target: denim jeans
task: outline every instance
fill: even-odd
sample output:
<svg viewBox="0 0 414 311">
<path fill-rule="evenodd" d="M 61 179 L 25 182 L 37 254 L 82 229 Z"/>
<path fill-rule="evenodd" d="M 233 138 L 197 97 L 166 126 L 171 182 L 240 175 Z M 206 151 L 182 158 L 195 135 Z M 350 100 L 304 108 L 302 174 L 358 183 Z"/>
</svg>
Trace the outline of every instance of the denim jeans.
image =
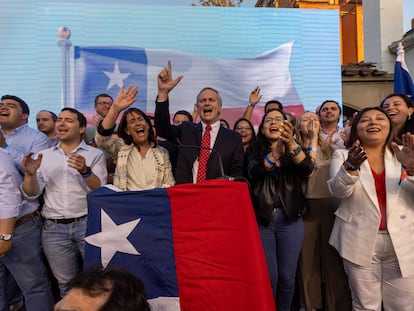
<svg viewBox="0 0 414 311">
<path fill-rule="evenodd" d="M 7 270 L 11 273 L 22 291 L 25 302 L 26 311 L 47 311 L 52 310 L 54 303 L 47 271 L 45 264 L 40 241 L 41 219 L 39 216 L 15 228 L 12 243 L 12 247 L 10 251 L 5 257 L 0 260 L 0 310 L 8 310 L 8 304 L 4 295 L 5 291 Z"/>
<path fill-rule="evenodd" d="M 49 220 L 45 219 L 42 231 L 42 242 L 43 248 L 53 274 L 58 282 L 61 298 L 68 292 L 68 283 L 80 270 L 82 266 L 82 260 L 84 256 L 84 248 L 85 244 L 84 240 L 86 229 L 87 217 L 85 217 L 68 224 L 59 224 Z"/>
<path fill-rule="evenodd" d="M 291 306 L 295 287 L 295 279 L 298 261 L 304 237 L 304 227 L 302 218 L 289 222 L 286 214 L 282 208 L 278 208 L 274 210 L 269 226 L 259 225 L 259 230 L 264 249 L 266 259 L 272 286 L 273 293 L 278 311 L 289 311 Z"/>
</svg>

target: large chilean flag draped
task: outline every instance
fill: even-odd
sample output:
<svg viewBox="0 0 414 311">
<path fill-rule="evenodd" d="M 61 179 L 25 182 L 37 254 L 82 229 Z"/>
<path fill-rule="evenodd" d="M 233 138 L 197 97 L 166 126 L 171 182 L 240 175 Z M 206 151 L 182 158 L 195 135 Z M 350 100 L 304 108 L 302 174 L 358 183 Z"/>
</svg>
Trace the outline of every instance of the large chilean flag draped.
<svg viewBox="0 0 414 311">
<path fill-rule="evenodd" d="M 88 194 L 89 217 L 86 236 L 85 265 L 102 264 L 106 267 L 125 267 L 144 281 L 147 295 L 153 310 L 180 310 L 184 311 L 225 310 L 250 310 L 274 311 L 275 309 L 265 258 L 250 198 L 247 183 L 218 180 L 211 180 L 204 183 L 179 185 L 165 189 L 118 192 L 104 186 Z"/>
</svg>

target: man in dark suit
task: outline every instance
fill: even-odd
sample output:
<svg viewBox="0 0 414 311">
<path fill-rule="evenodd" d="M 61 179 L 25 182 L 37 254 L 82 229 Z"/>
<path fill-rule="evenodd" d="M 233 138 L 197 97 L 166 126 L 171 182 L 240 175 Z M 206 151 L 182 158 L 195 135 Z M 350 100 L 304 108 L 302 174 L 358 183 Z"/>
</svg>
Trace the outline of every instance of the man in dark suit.
<svg viewBox="0 0 414 311">
<path fill-rule="evenodd" d="M 206 179 L 214 179 L 222 176 L 220 160 L 219 157 L 221 158 L 225 175 L 236 177 L 243 175 L 243 152 L 241 138 L 239 134 L 221 126 L 219 118 L 222 105 L 221 98 L 217 90 L 208 87 L 201 90 L 197 97 L 197 107 L 201 122 L 197 124 L 189 122 L 184 122 L 178 126 L 172 125 L 170 121 L 168 93 L 181 81 L 182 76 L 173 79 L 171 63 L 169 61 L 168 64 L 160 73 L 157 78 L 158 82 L 158 94 L 156 102 L 155 121 L 158 135 L 170 141 L 177 142 L 181 145 L 178 156 L 175 174 L 177 184 L 188 183 L 196 183 L 199 164 L 199 156 L 202 144 L 202 137 L 205 133 L 207 125 L 211 127 L 211 131 L 210 147 L 217 152 L 212 151 L 207 161 L 206 172 Z"/>
</svg>

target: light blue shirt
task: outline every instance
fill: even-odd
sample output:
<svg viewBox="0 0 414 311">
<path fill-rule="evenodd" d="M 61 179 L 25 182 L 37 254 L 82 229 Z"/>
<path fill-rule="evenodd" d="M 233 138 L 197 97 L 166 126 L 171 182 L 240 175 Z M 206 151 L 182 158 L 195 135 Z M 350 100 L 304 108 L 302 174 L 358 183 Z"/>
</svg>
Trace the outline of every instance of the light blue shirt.
<svg viewBox="0 0 414 311">
<path fill-rule="evenodd" d="M 15 129 L 8 135 L 2 131 L 3 134 L 6 140 L 7 147 L 5 148 L 11 157 L 15 165 L 23 176 L 24 174 L 21 164 L 23 158 L 28 152 L 32 151 L 36 153 L 49 148 L 49 139 L 45 134 L 34 129 L 25 124 Z"/>
<path fill-rule="evenodd" d="M 83 141 L 69 154 L 65 154 L 61 148 L 60 143 L 56 146 L 42 151 L 43 156 L 41 164 L 37 172 L 37 177 L 39 184 L 40 190 L 36 197 L 40 196 L 44 188 L 44 205 L 41 212 L 42 216 L 49 219 L 75 218 L 83 216 L 87 214 L 87 194 L 91 191 L 80 174 L 77 170 L 68 166 L 67 164 L 70 154 L 80 154 L 86 159 L 86 165 L 90 167 L 92 171 L 100 180 L 103 186 L 106 182 L 107 175 L 106 160 L 102 151 L 94 147 L 88 145 Z"/>
<path fill-rule="evenodd" d="M 0 148 L 0 214 L 0 219 L 6 219 L 15 217 L 17 218 L 19 216 L 23 201 L 21 193 L 19 187 L 22 181 L 22 176 L 20 175 L 6 151 Z"/>
</svg>

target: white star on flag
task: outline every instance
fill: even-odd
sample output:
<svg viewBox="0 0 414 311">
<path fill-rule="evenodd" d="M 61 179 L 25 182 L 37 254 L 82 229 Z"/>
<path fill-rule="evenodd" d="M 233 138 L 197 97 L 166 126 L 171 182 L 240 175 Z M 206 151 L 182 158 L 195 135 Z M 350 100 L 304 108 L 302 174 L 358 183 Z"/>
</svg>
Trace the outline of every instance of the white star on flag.
<svg viewBox="0 0 414 311">
<path fill-rule="evenodd" d="M 114 68 L 113 72 L 103 71 L 107 77 L 108 76 L 110 79 L 110 80 L 108 84 L 107 89 L 108 90 L 114 86 L 116 85 L 120 87 L 121 88 L 124 83 L 123 84 L 123 80 L 127 78 L 131 73 L 121 73 L 119 67 L 118 62 L 115 62 Z"/>
<path fill-rule="evenodd" d="M 141 218 L 123 224 L 117 225 L 104 210 L 101 210 L 101 219 L 102 231 L 84 238 L 90 244 L 101 248 L 101 261 L 104 268 L 106 267 L 116 252 L 121 252 L 134 255 L 141 255 L 127 238 L 141 220 Z"/>
</svg>

